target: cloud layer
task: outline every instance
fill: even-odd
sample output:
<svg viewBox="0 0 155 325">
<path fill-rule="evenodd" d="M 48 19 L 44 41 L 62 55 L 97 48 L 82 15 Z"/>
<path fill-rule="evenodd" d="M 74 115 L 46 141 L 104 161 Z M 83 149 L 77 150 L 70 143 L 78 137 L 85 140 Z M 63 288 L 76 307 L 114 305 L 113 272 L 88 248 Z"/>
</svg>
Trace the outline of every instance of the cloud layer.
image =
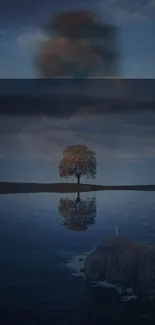
<svg viewBox="0 0 155 325">
<path fill-rule="evenodd" d="M 101 0 L 100 3 L 101 7 L 103 11 L 103 17 L 105 12 L 105 16 L 108 15 L 111 20 L 114 19 L 116 23 L 121 23 L 125 21 L 141 21 L 146 22 L 144 21 L 152 20 L 153 21 L 155 17 L 155 1 L 153 0 Z"/>
<path fill-rule="evenodd" d="M 144 161 L 147 159 L 155 159 L 155 113 L 141 114 L 131 114 L 127 114 L 117 115 L 116 114 L 95 116 L 74 116 L 69 119 L 55 118 L 51 117 L 47 118 L 43 116 L 39 117 L 10 117 L 2 116 L 0 122 L 0 157 L 4 159 L 24 159 L 46 161 L 57 163 L 62 155 L 62 151 L 66 146 L 76 144 L 85 144 L 95 151 L 99 162 L 101 163 L 106 160 L 119 160 L 125 163 L 132 163 Z"/>
<path fill-rule="evenodd" d="M 22 26 L 18 26 L 13 28 L 6 27 L 0 30 L 0 78 L 34 78 L 35 76 L 34 58 L 37 52 L 38 47 L 42 41 L 47 39 L 47 36 L 40 28 L 36 27 Z"/>
</svg>

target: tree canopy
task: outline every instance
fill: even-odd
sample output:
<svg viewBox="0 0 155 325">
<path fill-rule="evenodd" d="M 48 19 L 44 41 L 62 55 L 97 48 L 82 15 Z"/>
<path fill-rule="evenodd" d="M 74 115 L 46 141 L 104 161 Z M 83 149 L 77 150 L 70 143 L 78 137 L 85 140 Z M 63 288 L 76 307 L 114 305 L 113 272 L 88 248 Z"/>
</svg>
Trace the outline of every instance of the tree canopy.
<svg viewBox="0 0 155 325">
<path fill-rule="evenodd" d="M 95 153 L 86 146 L 84 145 L 74 145 L 72 146 L 68 146 L 63 152 L 63 157 L 59 165 L 59 171 L 60 177 L 62 177 L 66 178 L 72 176 L 77 178 L 77 181 L 79 184 L 81 176 L 86 176 L 87 178 L 91 178 L 95 179 L 97 165 Z"/>
</svg>

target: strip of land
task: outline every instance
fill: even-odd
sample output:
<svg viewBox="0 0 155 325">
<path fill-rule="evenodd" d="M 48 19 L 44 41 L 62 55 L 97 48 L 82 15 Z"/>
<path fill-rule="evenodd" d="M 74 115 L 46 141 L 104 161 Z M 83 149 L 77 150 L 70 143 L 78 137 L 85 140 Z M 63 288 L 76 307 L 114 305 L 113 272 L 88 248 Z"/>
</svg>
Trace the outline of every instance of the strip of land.
<svg viewBox="0 0 155 325">
<path fill-rule="evenodd" d="M 101 191 L 105 191 L 109 190 L 116 191 L 122 191 L 126 190 L 131 191 L 155 191 L 155 185 L 128 185 L 112 186 L 96 185 L 86 184 L 64 183 L 30 183 L 8 182 L 0 182 L 0 194 L 7 194 L 28 193 L 71 193 L 84 192 Z"/>
</svg>

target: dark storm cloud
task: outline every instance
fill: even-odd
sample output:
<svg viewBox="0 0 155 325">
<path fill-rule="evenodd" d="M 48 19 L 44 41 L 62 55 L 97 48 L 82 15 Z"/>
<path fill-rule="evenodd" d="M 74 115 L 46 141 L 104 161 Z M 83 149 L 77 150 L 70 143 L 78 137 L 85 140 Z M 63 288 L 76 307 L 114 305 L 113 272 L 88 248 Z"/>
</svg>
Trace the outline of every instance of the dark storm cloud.
<svg viewBox="0 0 155 325">
<path fill-rule="evenodd" d="M 93 89 L 95 93 L 100 90 L 101 95 L 106 96 L 109 88 L 108 98 L 113 97 L 112 104 L 113 109 L 109 108 L 107 102 L 103 98 L 98 106 L 96 96 L 91 98 L 89 92 L 89 101 L 90 105 L 85 106 L 83 100 L 77 104 L 77 99 L 73 98 L 72 102 L 64 103 L 64 97 L 59 94 L 67 92 L 69 100 L 71 95 L 67 87 L 67 80 L 44 80 L 16 81 L 1 81 L 0 90 L 1 88 L 0 106 L 1 110 L 0 127 L 0 159 L 9 159 L 12 157 L 44 160 L 49 161 L 58 160 L 61 155 L 63 148 L 68 145 L 84 143 L 93 149 L 101 159 L 119 159 L 125 161 L 133 162 L 146 159 L 154 159 L 155 155 L 154 142 L 155 144 L 155 114 L 154 109 L 148 110 L 148 103 L 143 106 L 144 98 L 148 101 L 153 99 L 155 80 L 123 80 L 117 84 L 117 80 L 88 80 L 82 87 L 86 91 Z M 121 101 L 116 99 L 117 92 L 112 94 L 113 85 L 115 84 L 121 88 L 120 94 L 125 95 L 125 99 L 121 104 Z M 52 106 L 52 98 L 55 93 L 60 100 L 58 105 Z M 133 104 L 130 99 L 134 96 L 141 104 Z M 8 90 L 17 95 L 13 98 L 7 94 Z M 94 106 L 91 106 L 92 98 L 94 98 Z M 42 97 L 45 92 L 47 97 Z M 76 80 L 76 85 L 80 84 Z M 135 96 L 138 92 L 138 97 Z M 5 93 L 4 97 L 1 95 Z M 154 108 L 154 102 L 152 106 Z"/>
<path fill-rule="evenodd" d="M 146 111 L 150 109 L 154 110 L 155 100 L 155 80 L 151 79 L 142 80 L 138 79 L 134 79 L 130 80 L 126 79 L 104 79 L 78 80 L 56 79 L 54 80 L 1 80 L 0 85 L 0 114 L 8 114 L 15 115 L 19 114 L 24 115 L 41 114 L 55 116 L 71 116 L 77 113 L 81 115 L 112 113 L 118 113 L 134 111 Z"/>
</svg>

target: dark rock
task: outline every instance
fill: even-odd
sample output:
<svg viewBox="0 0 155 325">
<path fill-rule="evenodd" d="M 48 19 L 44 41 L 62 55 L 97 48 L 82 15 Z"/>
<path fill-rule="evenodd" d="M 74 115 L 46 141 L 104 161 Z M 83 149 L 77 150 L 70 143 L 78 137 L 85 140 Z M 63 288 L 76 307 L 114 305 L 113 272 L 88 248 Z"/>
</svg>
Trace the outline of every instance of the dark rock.
<svg viewBox="0 0 155 325">
<path fill-rule="evenodd" d="M 84 264 L 84 270 L 86 278 L 89 281 L 95 282 L 96 281 L 106 281 L 113 284 L 118 284 L 125 287 L 130 287 L 133 289 L 133 293 L 138 294 L 146 294 L 155 293 L 155 247 L 149 246 L 141 246 L 131 242 L 125 238 L 118 236 L 113 236 L 104 239 L 102 245 L 97 248 L 90 254 L 87 257 Z"/>
</svg>

